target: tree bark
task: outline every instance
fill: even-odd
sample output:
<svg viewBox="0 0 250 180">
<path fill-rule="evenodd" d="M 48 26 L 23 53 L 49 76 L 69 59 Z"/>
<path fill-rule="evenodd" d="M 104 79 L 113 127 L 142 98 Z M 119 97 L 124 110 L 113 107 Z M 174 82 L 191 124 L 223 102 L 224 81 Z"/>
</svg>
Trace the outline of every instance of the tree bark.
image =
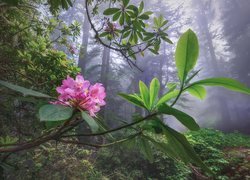
<svg viewBox="0 0 250 180">
<path fill-rule="evenodd" d="M 82 39 L 82 45 L 81 43 L 79 58 L 78 63 L 78 67 L 82 68 L 81 69 L 81 73 L 84 75 L 87 75 L 85 74 L 86 72 L 87 57 L 88 43 L 90 27 L 86 13 L 83 14 L 85 14 L 84 17 L 84 21 L 82 27 L 83 34 Z"/>
</svg>

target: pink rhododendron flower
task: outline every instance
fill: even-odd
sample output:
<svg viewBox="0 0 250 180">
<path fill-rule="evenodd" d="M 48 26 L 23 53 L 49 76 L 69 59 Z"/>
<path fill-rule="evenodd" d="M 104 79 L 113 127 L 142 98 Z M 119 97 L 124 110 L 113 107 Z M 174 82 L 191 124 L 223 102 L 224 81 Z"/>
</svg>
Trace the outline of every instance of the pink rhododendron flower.
<svg viewBox="0 0 250 180">
<path fill-rule="evenodd" d="M 105 89 L 102 84 L 98 83 L 91 85 L 89 81 L 85 80 L 84 79 L 82 75 L 77 75 L 75 79 L 72 78 L 68 76 L 67 75 L 67 79 L 63 80 L 62 85 L 56 88 L 57 92 L 59 93 L 58 100 L 50 103 L 55 104 L 59 104 L 67 106 L 69 106 L 77 108 L 81 110 L 88 111 L 91 116 L 95 116 L 96 113 L 100 110 L 100 106 L 104 106 L 106 104 L 104 100 L 106 96 Z"/>
</svg>

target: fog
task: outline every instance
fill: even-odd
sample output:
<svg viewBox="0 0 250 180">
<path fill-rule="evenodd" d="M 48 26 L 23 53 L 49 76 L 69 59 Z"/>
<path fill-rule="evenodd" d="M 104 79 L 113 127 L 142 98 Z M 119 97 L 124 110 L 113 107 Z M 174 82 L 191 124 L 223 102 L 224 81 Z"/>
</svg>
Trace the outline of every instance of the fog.
<svg viewBox="0 0 250 180">
<path fill-rule="evenodd" d="M 81 34 L 75 46 L 78 50 L 78 54 L 74 57 L 84 76 L 94 82 L 102 82 L 107 90 L 107 104 L 102 113 L 107 123 L 112 126 L 112 120 L 131 122 L 131 116 L 135 113 L 145 114 L 141 109 L 136 108 L 119 97 L 116 93 L 123 92 L 129 93 L 138 92 L 138 83 L 140 79 L 148 85 L 152 78 L 157 77 L 161 82 L 161 95 L 166 91 L 165 86 L 167 82 L 173 82 L 177 81 L 176 71 L 174 63 L 174 53 L 177 41 L 181 34 L 189 28 L 196 32 L 200 43 L 200 53 L 198 63 L 195 69 L 201 71 L 196 79 L 220 76 L 235 78 L 250 87 L 250 62 L 249 58 L 250 42 L 250 5 L 249 0 L 240 0 L 236 1 L 228 0 L 187 0 L 183 1 L 179 0 L 157 0 L 145 1 L 145 9 L 155 12 L 156 16 L 161 14 L 168 20 L 170 26 L 167 32 L 174 44 L 162 43 L 159 55 L 153 55 L 148 52 L 143 56 L 137 55 L 136 64 L 142 71 L 135 67 L 130 67 L 124 58 L 118 53 L 102 46 L 96 40 L 86 17 L 83 0 L 77 0 L 75 6 L 60 15 L 60 18 L 70 23 L 76 20 L 81 23 Z M 250 134 L 250 98 L 249 96 L 231 92 L 220 88 L 208 88 L 206 100 L 200 101 L 188 95 L 182 96 L 178 105 L 182 110 L 191 114 L 199 123 L 203 127 L 213 127 L 228 132 L 238 131 Z M 183 126 L 178 124 L 169 117 L 165 117 L 166 122 L 170 125 L 181 130 L 185 130 Z M 92 18 L 96 25 L 100 24 L 100 18 L 103 18 L 100 13 L 97 18 Z M 102 5 L 99 10 L 101 13 L 107 6 Z M 133 3 L 138 5 L 138 1 L 134 0 Z"/>
</svg>

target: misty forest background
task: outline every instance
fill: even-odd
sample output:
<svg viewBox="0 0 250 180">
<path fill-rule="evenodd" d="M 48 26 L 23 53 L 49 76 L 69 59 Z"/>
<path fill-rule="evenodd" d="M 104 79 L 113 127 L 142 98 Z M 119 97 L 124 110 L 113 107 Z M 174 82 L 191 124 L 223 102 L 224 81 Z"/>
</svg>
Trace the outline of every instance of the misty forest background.
<svg viewBox="0 0 250 180">
<path fill-rule="evenodd" d="M 115 127 L 132 121 L 132 117 L 136 114 L 147 114 L 143 110 L 132 105 L 116 95 L 121 92 L 132 93 L 138 91 L 138 83 L 140 79 L 148 85 L 154 77 L 158 78 L 162 88 L 159 94 L 164 95 L 167 82 L 178 82 L 174 61 L 174 53 L 178 38 L 189 28 L 196 32 L 200 46 L 199 63 L 195 70 L 202 69 L 197 78 L 220 76 L 234 78 L 250 87 L 250 63 L 249 59 L 250 39 L 250 0 L 190 0 L 186 1 L 176 0 L 156 0 L 144 1 L 145 9 L 154 12 L 156 16 L 163 15 L 169 22 L 168 35 L 174 45 L 162 41 L 158 56 L 148 52 L 143 55 L 138 53 L 136 63 L 144 72 L 139 71 L 136 67 L 130 67 L 122 55 L 98 43 L 87 19 L 83 0 L 75 0 L 72 7 L 67 10 L 61 9 L 54 13 L 47 4 L 36 1 L 29 2 L 32 7 L 19 6 L 15 7 L 4 6 L 4 2 L 0 3 L 0 38 L 1 42 L 0 53 L 0 69 L 1 79 L 55 95 L 55 89 L 68 74 L 74 76 L 79 72 L 92 83 L 99 82 L 103 83 L 107 93 L 106 104 L 99 113 L 110 127 Z M 150 161 L 139 153 L 139 148 L 132 149 L 118 145 L 107 149 L 82 148 L 77 146 L 48 143 L 38 148 L 15 154 L 2 160 L 0 164 L 0 178 L 7 179 L 151 179 L 207 179 L 197 168 L 188 167 L 182 163 L 170 159 L 157 151 L 153 152 L 155 159 Z M 208 89 L 207 98 L 202 101 L 192 98 L 188 95 L 182 96 L 176 106 L 194 117 L 203 129 L 199 132 L 186 132 L 186 128 L 167 116 L 163 120 L 172 127 L 180 131 L 185 132 L 197 152 L 207 165 L 217 173 L 215 179 L 250 179 L 250 149 L 250 96 L 233 92 L 218 88 Z M 35 108 L 22 99 L 16 99 L 14 93 L 1 88 L 0 128 L 0 141 L 6 141 L 7 134 L 10 142 L 14 137 L 18 140 L 21 136 L 32 137 L 42 126 L 36 119 Z M 101 12 L 110 6 L 108 2 L 102 4 L 97 11 Z M 98 17 L 93 19 L 94 22 L 105 21 Z M 139 5 L 140 1 L 130 0 L 134 4 Z M 62 59 L 68 59 L 65 63 Z M 35 12 L 31 9 L 35 7 Z M 84 127 L 80 127 L 83 132 Z"/>
<path fill-rule="evenodd" d="M 198 35 L 200 46 L 200 51 L 199 62 L 202 69 L 199 78 L 206 77 L 222 76 L 236 78 L 248 86 L 250 85 L 249 54 L 248 48 L 249 48 L 250 29 L 249 24 L 249 2 L 245 0 L 235 2 L 233 1 L 185 1 L 166 1 L 161 0 L 155 1 L 145 2 L 145 8 L 156 13 L 156 16 L 161 14 L 169 21 L 170 27 L 168 31 L 170 38 L 175 44 L 182 32 L 189 28 L 193 29 Z M 136 92 L 138 88 L 137 86 L 139 79 L 148 84 L 153 77 L 158 77 L 163 88 L 169 82 L 173 82 L 177 81 L 176 72 L 173 59 L 175 46 L 167 43 L 163 43 L 158 56 L 154 56 L 147 52 L 144 57 L 138 55 L 137 65 L 145 72 L 140 72 L 135 68 L 131 69 L 123 59 L 116 53 L 97 44 L 90 30 L 90 26 L 87 19 L 81 2 L 75 1 L 76 6 L 72 8 L 67 12 L 63 12 L 60 18 L 69 23 L 77 19 L 82 24 L 81 31 L 81 38 L 79 41 L 80 55 L 75 58 L 84 76 L 94 82 L 101 82 L 106 86 L 108 97 L 108 102 L 103 114 L 106 120 L 118 117 L 128 120 L 134 112 L 140 111 L 133 108 L 128 104 L 124 103 L 120 98 L 114 98 L 114 94 L 121 92 Z M 214 127 L 224 131 L 231 132 L 236 130 L 249 134 L 250 98 L 248 96 L 230 92 L 225 90 L 215 89 L 208 92 L 209 96 L 205 102 L 194 101 L 186 97 L 182 100 L 187 102 L 183 108 L 190 111 L 191 114 L 196 117 L 202 127 Z M 181 128 L 177 123 L 171 125 Z M 135 4 L 140 2 L 133 1 Z M 195 106 L 195 109 L 190 108 Z M 164 93 L 162 89 L 161 93 Z"/>
</svg>

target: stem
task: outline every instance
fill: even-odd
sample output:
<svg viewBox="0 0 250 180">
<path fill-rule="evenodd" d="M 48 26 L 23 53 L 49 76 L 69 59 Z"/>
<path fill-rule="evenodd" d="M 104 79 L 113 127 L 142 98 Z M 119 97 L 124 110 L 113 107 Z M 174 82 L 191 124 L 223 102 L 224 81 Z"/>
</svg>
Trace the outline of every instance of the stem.
<svg viewBox="0 0 250 180">
<path fill-rule="evenodd" d="M 120 140 L 105 144 L 98 144 L 84 143 L 77 141 L 61 140 L 58 141 L 60 142 L 70 144 L 83 145 L 90 146 L 98 148 L 111 146 L 117 144 L 125 142 L 136 137 L 137 136 L 138 136 L 142 133 L 140 132 L 137 133 Z"/>
<path fill-rule="evenodd" d="M 171 107 L 175 105 L 182 93 L 184 88 L 184 83 L 182 82 L 180 90 L 176 98 L 172 104 L 170 105 Z"/>
<path fill-rule="evenodd" d="M 84 134 L 77 134 L 67 135 L 61 136 L 64 137 L 68 137 L 83 136 L 98 136 L 102 135 L 116 131 L 132 126 L 152 117 L 157 115 L 157 113 L 152 113 L 154 114 L 151 114 L 137 121 L 133 122 L 129 124 L 127 124 L 123 126 L 118 127 L 110 130 L 98 133 Z"/>
<path fill-rule="evenodd" d="M 95 136 L 102 135 L 116 131 L 132 126 L 141 122 L 149 118 L 157 115 L 157 113 L 153 113 L 153 114 L 147 116 L 137 121 L 120 127 L 103 132 L 100 133 L 88 134 L 71 135 L 63 136 L 63 134 L 67 132 L 77 125 L 82 121 L 77 119 L 74 121 L 69 121 L 69 122 L 64 124 L 60 127 L 58 128 L 56 132 L 52 132 L 52 134 L 49 130 L 48 134 L 40 136 L 40 138 L 37 138 L 33 140 L 19 144 L 11 144 L 11 146 L 7 148 L 3 147 L 0 146 L 0 153 L 12 152 L 16 152 L 32 148 L 38 146 L 51 140 L 61 141 L 61 142 L 65 140 L 60 140 L 60 138 L 65 137 L 84 136 Z M 95 146 L 102 147 L 102 145 L 101 145 L 97 145 Z M 92 145 L 90 144 L 85 144 L 90 146 Z"/>
</svg>

